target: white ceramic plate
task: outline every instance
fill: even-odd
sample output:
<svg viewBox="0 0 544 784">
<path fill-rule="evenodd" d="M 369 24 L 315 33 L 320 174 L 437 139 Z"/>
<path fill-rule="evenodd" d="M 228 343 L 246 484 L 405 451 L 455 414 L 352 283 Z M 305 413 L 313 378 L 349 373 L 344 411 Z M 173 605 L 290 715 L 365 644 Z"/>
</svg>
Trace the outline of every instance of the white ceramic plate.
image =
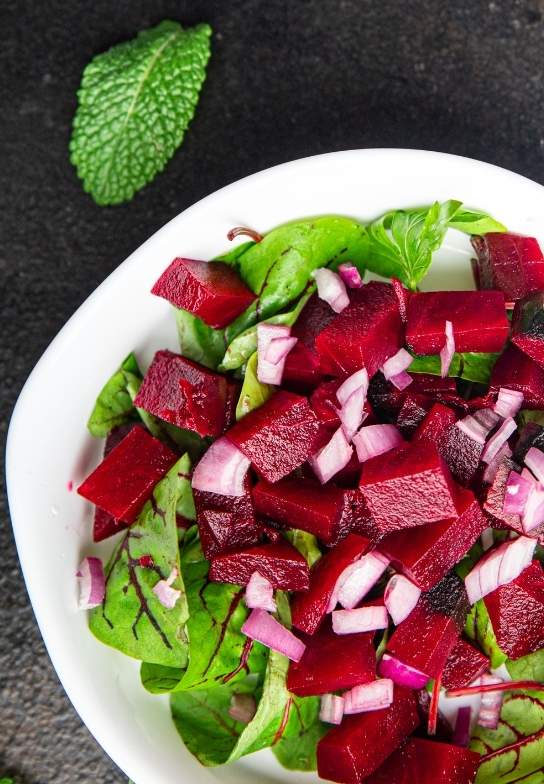
<svg viewBox="0 0 544 784">
<path fill-rule="evenodd" d="M 12 418 L 7 447 L 7 472 L 10 509 L 19 555 L 33 607 L 52 662 L 73 705 L 98 742 L 124 772 L 138 784 L 203 784 L 207 782 L 316 782 L 314 775 L 284 771 L 269 751 L 261 752 L 230 767 L 203 769 L 185 749 L 170 720 L 167 699 L 150 695 L 140 686 L 137 663 L 97 642 L 87 629 L 85 613 L 77 612 L 74 574 L 83 554 L 96 553 L 105 556 L 111 549 L 111 542 L 98 547 L 91 544 L 91 507 L 66 487 L 70 481 L 76 486 L 98 461 L 102 445 L 89 437 L 84 426 L 98 392 L 123 357 L 134 348 L 144 367 L 158 348 L 176 348 L 175 324 L 168 303 L 149 294 L 152 284 L 175 255 L 208 259 L 225 249 L 228 228 L 245 224 L 262 232 L 285 221 L 314 214 L 339 213 L 367 220 L 395 207 L 412 206 L 452 198 L 489 211 L 511 229 L 544 238 L 544 188 L 520 176 L 480 162 L 432 152 L 395 150 L 365 150 L 334 153 L 293 162 L 250 176 L 206 198 L 171 221 L 128 258 L 80 307 L 41 358 L 22 392 Z M 472 288 L 469 242 L 461 234 L 450 233 L 425 284 L 425 288 Z"/>
</svg>

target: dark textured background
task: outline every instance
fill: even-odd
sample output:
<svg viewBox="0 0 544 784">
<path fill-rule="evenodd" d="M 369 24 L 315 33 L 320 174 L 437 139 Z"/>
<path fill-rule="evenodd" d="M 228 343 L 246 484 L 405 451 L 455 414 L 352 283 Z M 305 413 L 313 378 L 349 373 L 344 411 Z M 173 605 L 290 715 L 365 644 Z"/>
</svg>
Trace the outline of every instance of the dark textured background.
<svg viewBox="0 0 544 784">
<path fill-rule="evenodd" d="M 229 0 L 185 2 L 181 0 L 0 0 L 0 398 L 2 434 L 23 381 L 53 336 L 84 299 L 126 256 L 169 219 L 199 198 L 240 177 L 282 161 L 326 151 L 375 146 L 419 147 L 457 153 L 496 163 L 544 183 L 544 0 L 395 0 Z M 207 20 L 214 28 L 213 54 L 199 109 L 180 152 L 160 176 L 128 205 L 99 209 L 82 191 L 66 154 L 80 73 L 91 56 L 165 18 L 191 23 Z M 124 782 L 124 777 L 97 746 L 72 710 L 51 668 L 22 584 L 3 500 L 0 549 L 0 771 L 25 784 L 74 784 L 78 782 Z"/>
</svg>

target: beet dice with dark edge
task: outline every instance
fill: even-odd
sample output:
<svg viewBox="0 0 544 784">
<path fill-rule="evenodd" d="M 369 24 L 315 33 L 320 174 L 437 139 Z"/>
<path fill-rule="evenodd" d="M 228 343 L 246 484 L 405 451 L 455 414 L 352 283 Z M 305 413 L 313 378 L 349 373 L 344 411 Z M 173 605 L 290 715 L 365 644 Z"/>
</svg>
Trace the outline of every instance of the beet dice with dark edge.
<svg viewBox="0 0 544 784">
<path fill-rule="evenodd" d="M 254 546 L 212 558 L 209 574 L 209 579 L 213 582 L 220 582 L 241 585 L 247 585 L 253 573 L 257 571 L 272 584 L 275 589 L 291 591 L 306 591 L 309 587 L 309 570 L 305 558 L 293 547 L 285 541 Z"/>
<path fill-rule="evenodd" d="M 513 302 L 536 290 L 544 289 L 544 258 L 538 242 L 535 238 L 507 232 L 493 232 L 480 236 L 472 236 L 471 241 L 477 255 L 473 268 L 478 288 L 484 290 L 495 289 L 503 292 L 507 302 Z"/>
<path fill-rule="evenodd" d="M 241 496 L 226 496 L 194 489 L 193 492 L 200 538 L 202 547 L 205 557 L 209 559 L 231 550 L 259 543 L 262 533 L 262 526 L 256 521 L 251 495 L 250 483 L 247 476 L 244 485 L 245 493 Z"/>
<path fill-rule="evenodd" d="M 519 349 L 537 363 L 540 367 L 544 367 L 544 291 L 536 291 L 517 302 L 514 309 L 512 321 L 512 342 Z"/>
<path fill-rule="evenodd" d="M 442 675 L 441 686 L 446 689 L 454 689 L 466 687 L 473 683 L 477 678 L 490 669 L 490 662 L 488 658 L 471 644 L 461 638 L 453 648 L 446 662 Z"/>
<path fill-rule="evenodd" d="M 478 753 L 462 747 L 438 741 L 412 737 L 392 754 L 376 772 L 365 780 L 364 784 L 473 784 L 480 762 L 480 757 Z"/>
<path fill-rule="evenodd" d="M 496 394 L 501 386 L 524 394 L 523 406 L 526 409 L 532 409 L 539 410 L 544 409 L 544 369 L 514 345 L 510 345 L 499 357 L 493 369 L 490 382 L 491 390 Z"/>
<path fill-rule="evenodd" d="M 323 375 L 321 368 L 320 358 L 315 346 L 315 340 L 317 336 L 335 317 L 335 313 L 329 305 L 314 294 L 307 302 L 291 330 L 291 335 L 297 338 L 297 342 L 286 358 L 283 376 L 283 383 L 305 389 L 315 386 Z"/>
</svg>

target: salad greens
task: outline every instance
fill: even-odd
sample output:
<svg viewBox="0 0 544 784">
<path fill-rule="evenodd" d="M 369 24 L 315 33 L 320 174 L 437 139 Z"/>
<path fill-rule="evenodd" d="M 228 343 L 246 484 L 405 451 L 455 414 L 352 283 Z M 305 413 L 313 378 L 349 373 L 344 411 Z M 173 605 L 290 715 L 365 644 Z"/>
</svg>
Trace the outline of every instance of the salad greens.
<svg viewBox="0 0 544 784">
<path fill-rule="evenodd" d="M 494 353 L 454 353 L 448 372 L 448 376 L 460 378 L 474 383 L 489 384 L 491 373 L 499 355 Z M 414 356 L 413 360 L 409 368 L 410 373 L 421 373 L 440 376 L 441 372 L 441 361 L 439 355 Z"/>
<path fill-rule="evenodd" d="M 182 309 L 176 309 L 176 320 L 180 350 L 184 356 L 213 370 L 217 369 L 226 348 L 224 330 L 215 329 L 206 324 L 198 317 Z"/>
<path fill-rule="evenodd" d="M 123 361 L 118 369 L 107 382 L 99 394 L 87 425 L 92 436 L 99 437 L 106 437 L 115 428 L 135 418 L 135 410 L 129 390 L 129 385 L 142 381 L 142 376 L 134 354 L 130 353 Z"/>
<path fill-rule="evenodd" d="M 238 420 L 254 409 L 260 406 L 270 398 L 273 393 L 273 386 L 260 382 L 257 377 L 257 367 L 258 357 L 257 352 L 253 352 L 246 365 L 243 383 L 236 410 L 236 419 Z"/>
</svg>

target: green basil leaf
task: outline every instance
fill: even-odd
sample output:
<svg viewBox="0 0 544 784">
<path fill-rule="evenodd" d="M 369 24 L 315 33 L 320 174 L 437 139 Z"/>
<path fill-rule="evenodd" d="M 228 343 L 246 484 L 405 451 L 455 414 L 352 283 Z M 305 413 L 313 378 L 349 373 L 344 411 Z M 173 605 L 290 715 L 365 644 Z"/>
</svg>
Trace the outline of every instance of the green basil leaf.
<svg viewBox="0 0 544 784">
<path fill-rule="evenodd" d="M 506 662 L 508 657 L 500 648 L 497 642 L 496 638 L 490 618 L 483 600 L 478 600 L 471 608 L 466 620 L 465 628 L 465 632 L 470 639 L 477 643 L 484 653 L 490 658 L 491 666 L 494 669 L 499 667 Z"/>
<path fill-rule="evenodd" d="M 284 532 L 285 538 L 303 555 L 307 562 L 310 568 L 320 559 L 322 554 L 318 544 L 317 538 L 313 535 L 305 531 L 298 529 L 290 529 Z"/>
<path fill-rule="evenodd" d="M 236 419 L 237 421 L 251 411 L 261 406 L 270 398 L 275 389 L 270 385 L 261 383 L 257 377 L 257 372 L 258 356 L 256 351 L 248 360 L 246 368 L 242 387 L 236 410 Z"/>
<path fill-rule="evenodd" d="M 94 437 L 105 437 L 116 427 L 135 418 L 136 413 L 127 386 L 129 378 L 133 375 L 141 380 L 141 374 L 134 354 L 130 353 L 123 361 L 120 367 L 106 383 L 99 394 L 92 412 L 87 424 L 88 429 Z"/>
<path fill-rule="evenodd" d="M 155 487 L 152 498 L 146 503 L 137 519 L 130 527 L 114 552 L 106 570 L 106 591 L 103 604 L 91 611 L 89 618 L 90 629 L 99 640 L 135 658 L 168 666 L 184 666 L 187 660 L 187 641 L 185 626 L 188 616 L 188 607 L 180 567 L 176 518 L 176 508 L 181 490 L 186 482 L 185 459 L 181 458 Z M 172 587 L 181 591 L 181 595 L 172 610 L 163 606 L 152 591 L 159 579 L 166 579 L 174 568 L 178 573 Z M 150 568 L 141 567 L 138 560 L 143 556 L 151 556 L 154 566 Z"/>
<path fill-rule="evenodd" d="M 449 227 L 467 234 L 476 235 L 480 235 L 492 232 L 506 232 L 508 228 L 487 213 L 483 211 L 460 208 L 448 223 Z"/>
<path fill-rule="evenodd" d="M 185 310 L 176 308 L 176 320 L 180 352 L 183 356 L 215 371 L 226 349 L 224 331 L 210 327 L 199 318 Z"/>
<path fill-rule="evenodd" d="M 449 369 L 448 376 L 460 378 L 476 383 L 489 384 L 492 371 L 499 356 L 499 353 L 478 353 L 466 352 L 464 353 L 455 353 Z M 439 355 L 415 356 L 409 368 L 409 373 L 421 373 L 435 375 L 441 375 L 441 361 Z"/>
</svg>

